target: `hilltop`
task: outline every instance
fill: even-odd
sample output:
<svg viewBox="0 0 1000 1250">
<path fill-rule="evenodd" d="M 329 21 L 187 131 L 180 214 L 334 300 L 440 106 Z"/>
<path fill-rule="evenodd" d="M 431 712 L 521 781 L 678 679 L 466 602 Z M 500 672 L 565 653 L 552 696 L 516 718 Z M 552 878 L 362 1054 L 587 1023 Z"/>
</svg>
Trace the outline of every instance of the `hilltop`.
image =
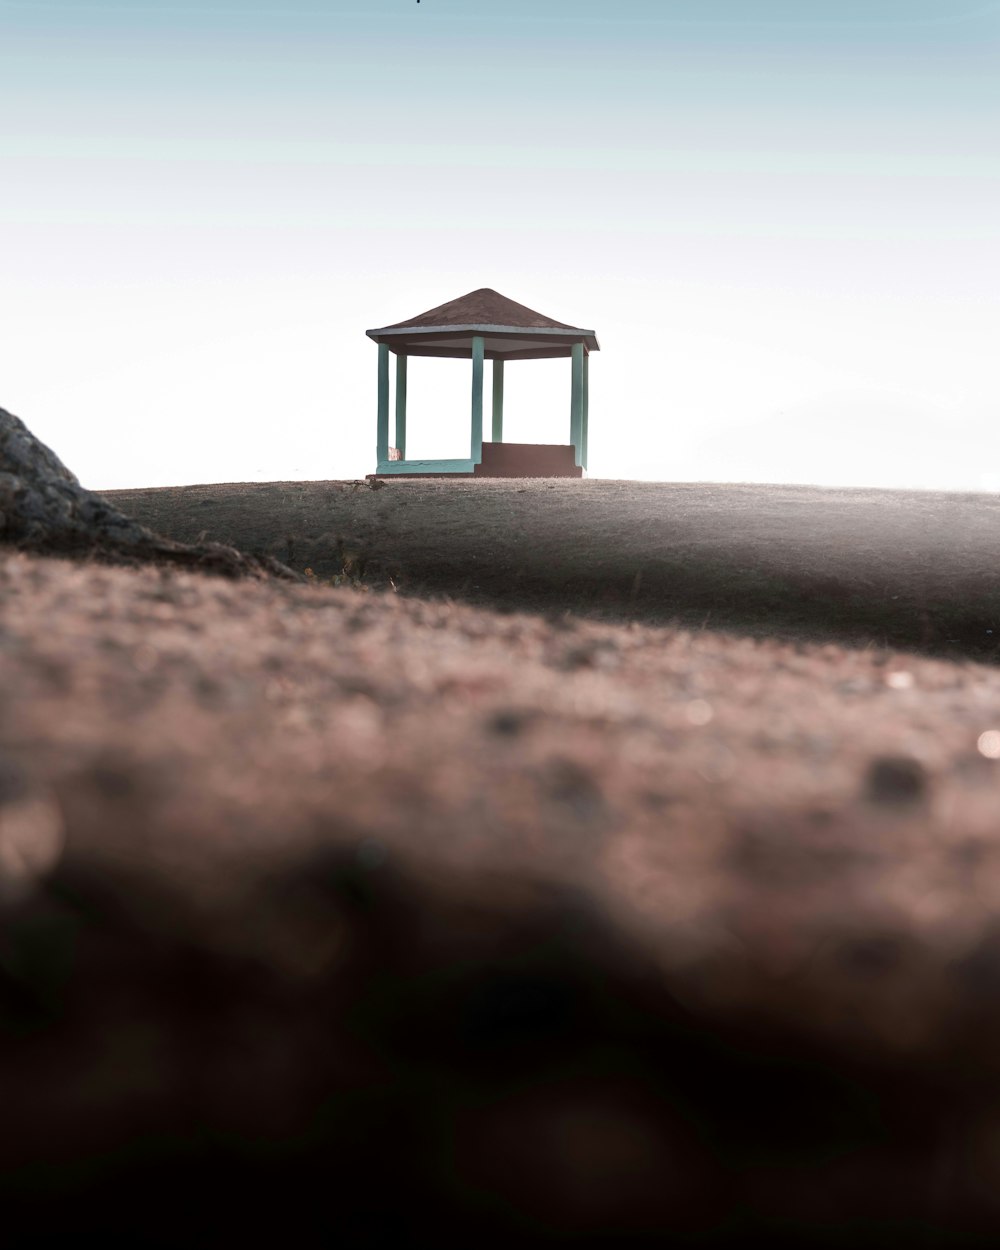
<svg viewBox="0 0 1000 1250">
<path fill-rule="evenodd" d="M 1000 643 L 1000 495 L 831 489 L 790 486 L 679 484 L 591 480 L 526 479 L 522 480 L 387 482 L 375 492 L 365 482 L 306 482 L 229 484 L 105 492 L 115 505 L 159 532 L 188 543 L 205 538 L 272 557 L 328 580 L 347 570 L 367 583 L 418 596 L 446 596 L 504 611 L 571 612 L 598 619 L 731 631 L 754 637 L 886 646 L 993 661 Z"/>
</svg>

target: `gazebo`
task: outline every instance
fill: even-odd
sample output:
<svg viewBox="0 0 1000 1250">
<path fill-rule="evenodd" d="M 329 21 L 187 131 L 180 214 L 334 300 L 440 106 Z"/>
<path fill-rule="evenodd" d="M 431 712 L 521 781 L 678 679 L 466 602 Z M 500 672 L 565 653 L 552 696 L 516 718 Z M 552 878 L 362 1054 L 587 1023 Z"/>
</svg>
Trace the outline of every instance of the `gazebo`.
<svg viewBox="0 0 1000 1250">
<path fill-rule="evenodd" d="M 587 464 L 588 426 L 589 353 L 600 349 L 595 332 L 562 323 L 530 309 L 488 288 L 482 288 L 397 324 L 365 332 L 378 346 L 377 472 L 372 477 L 396 475 L 521 477 L 526 476 L 582 476 Z M 470 454 L 467 459 L 407 460 L 406 450 L 407 361 L 409 356 L 447 357 L 472 361 Z M 567 444 L 512 444 L 503 442 L 504 367 L 508 361 L 570 357 L 571 381 L 569 440 Z M 492 360 L 492 441 L 483 442 L 483 379 L 485 359 Z M 390 445 L 390 352 L 396 356 L 394 441 Z"/>
</svg>

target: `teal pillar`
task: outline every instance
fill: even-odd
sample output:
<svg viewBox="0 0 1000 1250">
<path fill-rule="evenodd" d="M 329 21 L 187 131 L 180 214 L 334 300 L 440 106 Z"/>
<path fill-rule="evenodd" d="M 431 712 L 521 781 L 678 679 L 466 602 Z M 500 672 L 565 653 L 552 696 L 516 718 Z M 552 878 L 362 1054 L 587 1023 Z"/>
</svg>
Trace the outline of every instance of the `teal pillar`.
<svg viewBox="0 0 1000 1250">
<path fill-rule="evenodd" d="M 406 460 L 406 416 L 407 394 L 407 356 L 401 353 L 396 356 L 395 426 L 395 444 L 401 459 Z"/>
<path fill-rule="evenodd" d="M 471 458 L 474 463 L 480 463 L 482 458 L 483 426 L 483 382 L 485 341 L 483 337 L 477 335 L 472 337 L 472 386 L 471 409 Z"/>
<path fill-rule="evenodd" d="M 388 461 L 389 437 L 389 348 L 387 344 L 378 344 L 378 408 L 377 431 L 377 463 L 381 464 Z"/>
<path fill-rule="evenodd" d="M 578 466 L 582 465 L 584 373 L 584 343 L 573 343 L 572 350 L 571 422 L 570 435 L 575 451 L 575 461 Z"/>
<path fill-rule="evenodd" d="M 582 424 L 582 465 L 585 470 L 588 465 L 589 406 L 589 352 L 585 352 L 583 359 L 583 401 Z"/>
<path fill-rule="evenodd" d="M 503 402 L 504 380 L 504 361 L 500 357 L 493 360 L 492 415 L 492 441 L 498 443 L 503 442 Z"/>
</svg>

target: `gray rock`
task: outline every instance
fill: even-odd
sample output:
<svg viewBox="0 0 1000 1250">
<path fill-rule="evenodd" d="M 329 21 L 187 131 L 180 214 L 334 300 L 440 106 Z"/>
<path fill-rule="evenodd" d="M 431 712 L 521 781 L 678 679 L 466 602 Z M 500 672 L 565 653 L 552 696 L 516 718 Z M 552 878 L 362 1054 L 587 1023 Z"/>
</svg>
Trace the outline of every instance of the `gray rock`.
<svg viewBox="0 0 1000 1250">
<path fill-rule="evenodd" d="M 36 438 L 20 419 L 0 407 L 0 543 L 41 554 L 97 558 L 116 563 L 136 564 L 149 562 L 172 565 L 230 577 L 276 577 L 303 582 L 303 577 L 269 556 L 249 556 L 220 543 L 182 544 L 158 535 L 122 513 L 96 493 L 86 489 L 51 449 Z"/>
</svg>

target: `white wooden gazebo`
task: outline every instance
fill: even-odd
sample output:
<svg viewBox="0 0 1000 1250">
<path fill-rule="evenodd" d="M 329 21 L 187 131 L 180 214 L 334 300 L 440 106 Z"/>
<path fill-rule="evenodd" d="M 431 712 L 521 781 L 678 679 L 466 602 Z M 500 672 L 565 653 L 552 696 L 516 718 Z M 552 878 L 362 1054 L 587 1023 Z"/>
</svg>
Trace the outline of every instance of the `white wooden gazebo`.
<svg viewBox="0 0 1000 1250">
<path fill-rule="evenodd" d="M 365 332 L 378 344 L 377 470 L 373 476 L 408 475 L 447 476 L 581 476 L 587 465 L 589 407 L 589 354 L 600 349 L 594 332 L 553 320 L 485 287 L 402 322 Z M 407 460 L 406 450 L 407 357 L 412 356 L 447 357 L 472 360 L 470 453 L 466 459 Z M 536 444 L 503 444 L 503 395 L 505 363 L 512 361 L 564 357 L 572 361 L 568 444 L 562 445 Z M 492 360 L 492 439 L 483 444 L 483 376 L 485 359 Z M 396 356 L 394 437 L 390 443 L 390 352 Z"/>
</svg>

